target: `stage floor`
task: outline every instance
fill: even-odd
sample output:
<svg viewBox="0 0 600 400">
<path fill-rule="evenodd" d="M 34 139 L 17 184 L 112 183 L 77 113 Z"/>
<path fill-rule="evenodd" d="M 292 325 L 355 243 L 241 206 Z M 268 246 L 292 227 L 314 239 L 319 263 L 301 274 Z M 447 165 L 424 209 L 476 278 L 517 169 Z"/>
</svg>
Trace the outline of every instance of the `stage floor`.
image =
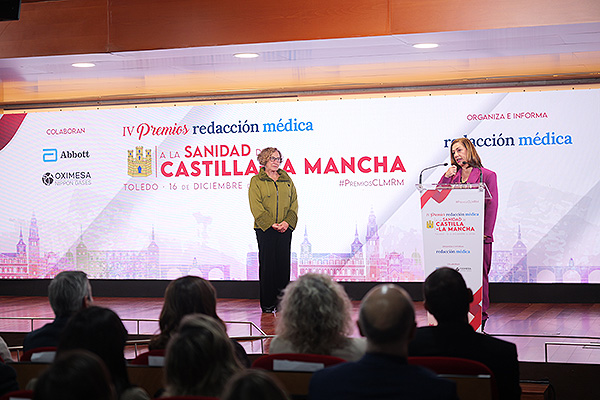
<svg viewBox="0 0 600 400">
<path fill-rule="evenodd" d="M 550 362 L 589 363 L 600 363 L 600 304 L 557 304 L 537 303 L 533 304 L 511 303 L 491 304 L 489 312 L 490 318 L 486 326 L 486 333 L 517 344 L 519 361 L 545 361 L 546 354 Z M 18 334 L 30 331 L 46 323 L 54 317 L 46 297 L 26 297 L 0 296 L 0 330 L 10 346 L 18 346 Z M 130 334 L 150 335 L 157 331 L 157 322 L 163 302 L 163 298 L 120 298 L 94 297 L 95 304 L 113 309 L 123 320 Z M 252 322 L 268 335 L 274 334 L 278 314 L 263 314 L 256 299 L 219 299 L 217 308 L 219 316 L 225 321 Z M 246 324 L 230 323 L 228 327 L 229 336 L 258 336 L 260 332 Z M 270 339 L 266 340 L 241 341 L 248 353 L 258 353 L 267 352 Z M 418 326 L 425 326 L 428 322 L 422 302 L 415 303 Z M 353 302 L 353 319 L 357 318 L 359 302 Z M 134 350 L 128 348 L 127 357 L 131 358 Z M 355 327 L 353 335 L 358 336 L 358 331 Z"/>
</svg>

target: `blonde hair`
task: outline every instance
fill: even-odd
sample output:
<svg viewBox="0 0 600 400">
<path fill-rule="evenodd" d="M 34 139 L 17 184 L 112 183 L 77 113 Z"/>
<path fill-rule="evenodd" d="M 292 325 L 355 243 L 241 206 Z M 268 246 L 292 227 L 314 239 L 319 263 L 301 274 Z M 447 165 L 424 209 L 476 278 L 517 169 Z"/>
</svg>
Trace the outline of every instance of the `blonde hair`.
<svg viewBox="0 0 600 400">
<path fill-rule="evenodd" d="M 277 148 L 273 147 L 266 147 L 258 154 L 257 159 L 259 163 L 261 166 L 265 166 L 272 154 L 276 151 L 279 153 L 280 157 L 282 157 L 282 153 Z"/>
<path fill-rule="evenodd" d="M 291 343 L 297 352 L 330 355 L 333 349 L 344 347 L 349 341 L 348 337 L 352 332 L 352 320 L 350 315 L 351 303 L 342 286 L 326 275 L 309 273 L 300 277 L 285 288 L 281 302 L 281 310 L 279 322 L 276 328 L 277 335 Z"/>
</svg>

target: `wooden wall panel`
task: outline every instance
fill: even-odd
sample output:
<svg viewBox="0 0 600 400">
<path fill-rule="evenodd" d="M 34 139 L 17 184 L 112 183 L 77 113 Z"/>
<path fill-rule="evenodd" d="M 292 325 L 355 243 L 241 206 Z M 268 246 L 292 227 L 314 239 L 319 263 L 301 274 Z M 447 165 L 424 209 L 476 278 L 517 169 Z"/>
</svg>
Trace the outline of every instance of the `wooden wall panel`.
<svg viewBox="0 0 600 400">
<path fill-rule="evenodd" d="M 391 20 L 391 33 L 398 34 L 474 30 L 568 24 L 596 22 L 600 21 L 600 0 L 525 0 L 445 0 L 390 0 Z"/>
<path fill-rule="evenodd" d="M 0 58 L 142 50 L 268 42 L 374 36 L 396 34 L 485 29 L 556 24 L 565 24 L 600 21 L 600 0 L 526 0 L 303 0 L 257 0 L 251 1 L 221 0 L 61 0 L 57 1 L 23 2 L 21 9 L 21 20 L 14 22 L 0 22 Z"/>
<path fill-rule="evenodd" d="M 73 54 L 106 52 L 108 28 L 107 19 L 107 0 L 67 0 L 32 3 L 21 3 L 20 21 L 0 22 L 0 58 Z"/>
<path fill-rule="evenodd" d="M 110 47 L 113 52 L 134 49 L 154 49 L 174 47 L 192 47 L 267 42 L 384 35 L 389 33 L 388 0 L 303 0 L 260 0 L 250 1 L 228 0 L 180 0 L 167 2 L 163 0 L 111 0 L 111 40 Z"/>
</svg>

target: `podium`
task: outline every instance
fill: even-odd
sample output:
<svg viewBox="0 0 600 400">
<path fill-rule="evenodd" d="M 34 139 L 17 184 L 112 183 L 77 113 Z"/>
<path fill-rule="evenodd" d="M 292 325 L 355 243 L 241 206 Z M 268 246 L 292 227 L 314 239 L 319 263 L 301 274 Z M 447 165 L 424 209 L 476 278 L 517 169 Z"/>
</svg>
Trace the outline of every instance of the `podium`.
<svg viewBox="0 0 600 400">
<path fill-rule="evenodd" d="M 482 310 L 483 246 L 484 232 L 483 228 L 485 199 L 491 196 L 484 182 L 474 184 L 440 184 L 416 185 L 420 193 L 424 253 L 423 256 L 425 277 L 441 266 L 452 268 L 460 272 L 464 278 L 468 287 L 473 291 L 474 300 L 471 304 L 469 314 L 469 322 L 476 331 L 481 331 Z M 429 315 L 430 325 L 434 323 L 433 317 Z"/>
</svg>

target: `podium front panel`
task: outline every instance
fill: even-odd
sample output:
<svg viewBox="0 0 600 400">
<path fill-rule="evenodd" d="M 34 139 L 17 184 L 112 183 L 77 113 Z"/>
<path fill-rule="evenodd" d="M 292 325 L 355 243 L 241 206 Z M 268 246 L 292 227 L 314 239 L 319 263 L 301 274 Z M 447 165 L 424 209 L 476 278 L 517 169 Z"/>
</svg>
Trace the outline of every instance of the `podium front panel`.
<svg viewBox="0 0 600 400">
<path fill-rule="evenodd" d="M 476 330 L 480 330 L 481 326 L 482 277 L 483 265 L 483 225 L 485 192 L 482 188 L 458 185 L 454 187 L 447 187 L 421 191 L 422 228 L 424 244 L 424 271 L 426 277 L 436 269 L 442 267 L 450 267 L 460 272 L 463 276 L 468 287 L 473 291 L 474 300 L 471 305 L 469 318 L 471 324 Z"/>
</svg>

